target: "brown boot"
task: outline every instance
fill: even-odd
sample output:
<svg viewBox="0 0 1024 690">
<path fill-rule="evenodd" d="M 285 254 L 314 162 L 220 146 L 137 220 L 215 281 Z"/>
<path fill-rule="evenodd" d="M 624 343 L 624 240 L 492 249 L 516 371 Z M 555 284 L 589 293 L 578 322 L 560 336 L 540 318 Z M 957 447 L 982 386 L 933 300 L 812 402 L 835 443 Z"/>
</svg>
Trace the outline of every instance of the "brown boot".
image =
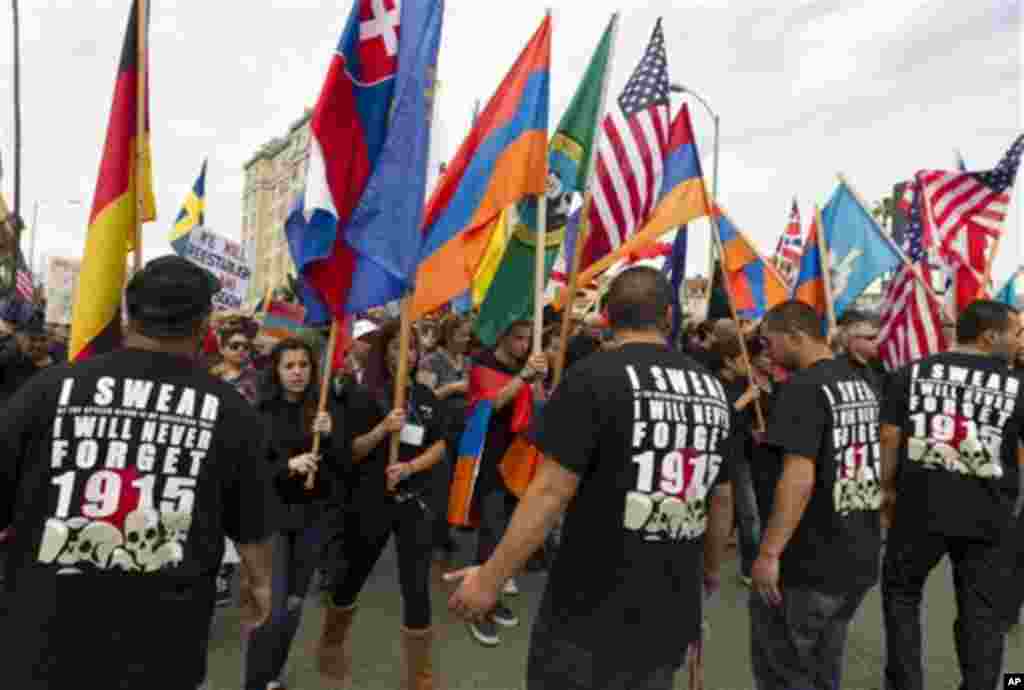
<svg viewBox="0 0 1024 690">
<path fill-rule="evenodd" d="M 402 626 L 401 630 L 405 661 L 406 680 L 402 690 L 438 690 L 439 686 L 433 672 L 432 653 L 433 632 L 432 628 L 412 631 Z"/>
<path fill-rule="evenodd" d="M 351 657 L 348 645 L 349 632 L 356 609 L 355 605 L 347 607 L 339 607 L 328 604 L 325 608 L 324 627 L 317 651 L 318 668 L 321 674 L 334 681 L 341 683 L 347 681 L 351 668 Z"/>
</svg>

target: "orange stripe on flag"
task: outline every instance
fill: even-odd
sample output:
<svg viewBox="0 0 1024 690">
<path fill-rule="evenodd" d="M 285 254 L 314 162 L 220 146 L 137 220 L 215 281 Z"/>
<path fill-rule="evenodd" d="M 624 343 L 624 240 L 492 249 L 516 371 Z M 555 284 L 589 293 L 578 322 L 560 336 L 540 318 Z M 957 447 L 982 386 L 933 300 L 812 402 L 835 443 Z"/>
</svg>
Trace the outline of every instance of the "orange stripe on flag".
<svg viewBox="0 0 1024 690">
<path fill-rule="evenodd" d="M 536 475 L 541 456 L 540 452 L 521 435 L 513 441 L 499 465 L 500 472 L 506 486 L 516 497 L 521 499 L 525 494 L 528 487 Z"/>
</svg>

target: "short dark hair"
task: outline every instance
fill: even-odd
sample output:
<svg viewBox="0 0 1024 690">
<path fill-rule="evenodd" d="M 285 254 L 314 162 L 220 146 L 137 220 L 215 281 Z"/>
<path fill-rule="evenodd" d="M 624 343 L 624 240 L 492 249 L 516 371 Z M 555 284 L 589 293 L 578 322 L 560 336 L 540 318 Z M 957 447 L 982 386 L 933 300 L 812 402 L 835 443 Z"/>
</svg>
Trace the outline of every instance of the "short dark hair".
<svg viewBox="0 0 1024 690">
<path fill-rule="evenodd" d="M 774 307 L 767 312 L 760 326 L 762 332 L 767 332 L 795 334 L 801 333 L 813 339 L 821 342 L 825 341 L 822 320 L 814 309 L 805 303 L 797 300 L 789 300 Z"/>
<path fill-rule="evenodd" d="M 1004 333 L 1010 326 L 1010 319 L 1017 313 L 1015 309 L 1005 304 L 990 300 L 976 300 L 967 307 L 960 315 L 956 324 L 956 338 L 959 343 L 967 344 L 976 342 L 986 331 L 993 330 Z"/>
<path fill-rule="evenodd" d="M 839 320 L 837 325 L 841 327 L 847 327 L 862 323 L 867 323 L 877 327 L 880 325 L 880 318 L 869 312 L 858 310 L 847 310 Z"/>
<path fill-rule="evenodd" d="M 742 348 L 740 338 L 736 335 L 730 335 L 717 341 L 711 350 L 724 359 L 732 359 L 738 357 L 742 354 Z"/>
<path fill-rule="evenodd" d="M 668 308 L 674 305 L 672 288 L 666 277 L 658 270 L 645 266 L 637 266 L 624 271 L 614 278 L 607 294 L 607 315 L 613 330 L 649 330 L 657 327 L 664 317 Z"/>
<path fill-rule="evenodd" d="M 506 328 L 502 330 L 499 336 L 499 340 L 509 336 L 517 328 L 525 327 L 532 330 L 533 322 L 527 319 L 518 319 L 509 324 Z"/>
</svg>

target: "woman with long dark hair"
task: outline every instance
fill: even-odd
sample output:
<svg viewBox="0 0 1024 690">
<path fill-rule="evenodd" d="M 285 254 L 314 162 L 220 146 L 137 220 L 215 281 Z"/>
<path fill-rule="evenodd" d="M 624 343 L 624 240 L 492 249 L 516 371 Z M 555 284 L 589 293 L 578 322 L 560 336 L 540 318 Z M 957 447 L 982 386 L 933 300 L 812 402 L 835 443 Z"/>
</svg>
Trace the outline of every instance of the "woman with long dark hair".
<svg viewBox="0 0 1024 690">
<path fill-rule="evenodd" d="M 317 414 L 316 354 L 312 346 L 301 340 L 292 338 L 279 342 L 271 352 L 265 392 L 258 406 L 271 438 L 271 469 L 283 508 L 280 534 L 274 539 L 273 602 L 271 616 L 267 623 L 252 632 L 247 645 L 245 665 L 245 690 L 271 690 L 282 687 L 281 676 L 301 618 L 303 604 L 314 569 L 318 565 L 322 547 L 322 515 L 328 501 L 340 491 L 340 480 L 349 461 L 348 435 L 342 425 L 343 418 L 336 406 L 330 403 L 326 413 Z M 321 435 L 320 455 L 312 455 L 313 436 L 318 431 Z M 307 480 L 311 476 L 312 488 L 307 490 Z"/>
<path fill-rule="evenodd" d="M 433 668 L 430 588 L 432 555 L 431 472 L 442 459 L 446 449 L 446 422 L 444 408 L 428 387 L 414 381 L 419 347 L 412 341 L 408 355 L 410 374 L 405 408 L 394 409 L 393 390 L 400 354 L 397 322 L 382 326 L 370 351 L 367 372 L 368 388 L 354 387 L 346 394 L 344 411 L 351 441 L 353 468 L 340 548 L 343 567 L 332 577 L 333 589 L 326 610 L 324 629 L 318 652 L 319 671 L 332 681 L 345 683 L 351 668 L 348 639 L 358 596 L 393 533 L 396 540 L 400 586 L 403 605 L 401 635 L 405 661 L 404 685 L 409 690 L 434 690 L 436 681 Z M 389 438 L 394 431 L 402 432 L 397 464 L 389 465 Z"/>
</svg>

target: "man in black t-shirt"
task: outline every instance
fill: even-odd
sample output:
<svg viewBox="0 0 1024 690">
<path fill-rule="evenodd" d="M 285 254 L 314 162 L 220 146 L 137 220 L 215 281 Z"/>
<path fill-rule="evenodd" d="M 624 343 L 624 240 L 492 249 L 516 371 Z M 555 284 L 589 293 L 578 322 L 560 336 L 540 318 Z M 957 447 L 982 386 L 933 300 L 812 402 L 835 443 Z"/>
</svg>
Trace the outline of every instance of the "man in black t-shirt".
<svg viewBox="0 0 1024 690">
<path fill-rule="evenodd" d="M 839 687 L 848 625 L 869 588 L 877 581 L 880 545 L 880 488 L 879 403 L 875 392 L 847 362 L 834 359 L 821 331 L 821 321 L 811 306 L 790 300 L 768 311 L 760 328 L 772 361 L 794 373 L 780 390 L 769 421 L 764 443 L 779 448 L 784 462 L 775 490 L 772 513 L 762 534 L 760 553 L 752 571 L 755 590 L 750 599 L 753 673 L 759 690 Z"/>
<path fill-rule="evenodd" d="M 843 353 L 840 357 L 844 358 L 872 387 L 880 399 L 884 391 L 885 373 L 879 359 L 878 350 L 879 322 L 877 318 L 865 312 L 847 311 L 840 322 L 840 342 Z"/>
<path fill-rule="evenodd" d="M 25 384 L 6 405 L 0 433 L 0 528 L 12 526 L 8 568 L 9 614 L 0 622 L 5 648 L 1 669 L 6 687 L 24 690 L 69 690 L 86 686 L 180 690 L 198 687 L 204 677 L 215 582 L 227 536 L 236 542 L 247 570 L 246 621 L 259 624 L 270 611 L 270 537 L 276 512 L 272 488 L 261 458 L 267 452 L 258 415 L 232 387 L 197 368 L 194 362 L 218 284 L 209 273 L 179 257 L 165 257 L 152 261 L 130 281 L 124 293 L 129 320 L 124 349 L 76 364 L 50 367 Z"/>
<path fill-rule="evenodd" d="M 1007 368 L 1017 351 L 1022 325 L 1012 307 L 981 299 L 971 304 L 958 318 L 955 349 L 917 361 L 897 373 L 888 385 L 882 417 L 884 512 L 890 525 L 883 571 L 882 593 L 886 628 L 886 687 L 895 690 L 920 690 L 923 686 L 921 655 L 920 609 L 926 577 L 947 553 L 953 565 L 958 614 L 953 630 L 965 688 L 995 688 L 1002 667 L 1009 587 L 1021 585 L 1012 581 L 1013 527 L 1020 512 L 1019 493 L 1020 465 L 1024 464 L 1024 378 Z"/>
<path fill-rule="evenodd" d="M 499 547 L 484 565 L 448 575 L 463 581 L 449 604 L 459 614 L 475 620 L 491 609 L 503 585 L 540 545 L 561 512 L 565 511 L 565 528 L 532 633 L 527 669 L 527 690 L 669 690 L 689 648 L 699 639 L 703 589 L 717 586 L 721 557 L 731 524 L 731 503 L 722 454 L 730 433 L 730 409 L 721 383 L 690 358 L 667 345 L 674 299 L 668 281 L 655 269 L 636 267 L 617 275 L 608 292 L 608 311 L 618 348 L 596 353 L 572 368 L 545 407 L 530 435 L 544 458 Z M 720 493 L 726 500 L 712 501 Z"/>
</svg>

